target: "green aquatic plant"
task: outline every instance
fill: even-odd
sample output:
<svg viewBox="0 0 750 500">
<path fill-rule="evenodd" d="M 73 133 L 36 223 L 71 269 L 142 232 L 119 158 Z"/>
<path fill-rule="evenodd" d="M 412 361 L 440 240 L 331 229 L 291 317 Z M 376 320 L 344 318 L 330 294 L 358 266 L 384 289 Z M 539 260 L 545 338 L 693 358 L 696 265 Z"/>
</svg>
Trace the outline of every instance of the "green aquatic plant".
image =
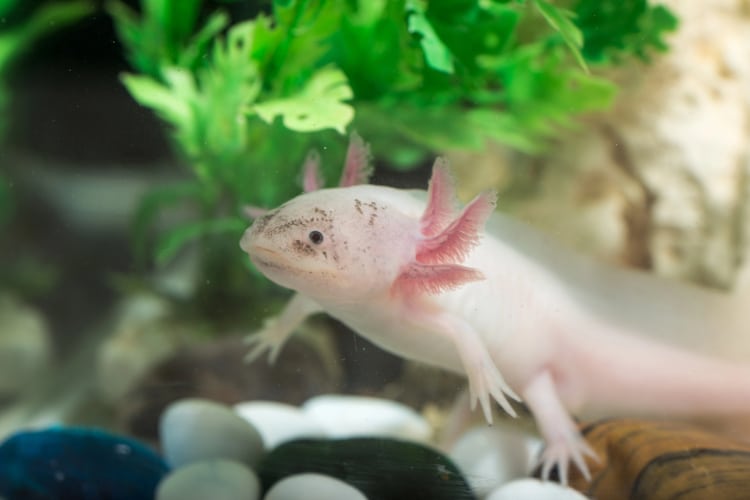
<svg viewBox="0 0 750 500">
<path fill-rule="evenodd" d="M 490 139 L 529 153 L 541 151 L 561 128 L 572 125 L 576 114 L 607 107 L 616 91 L 612 83 L 596 74 L 596 68 L 633 56 L 646 57 L 651 50 L 665 50 L 664 33 L 676 25 L 668 10 L 639 1 L 455 0 L 428 2 L 424 0 L 272 0 L 269 11 L 256 11 L 253 18 L 233 21 L 226 9 L 213 9 L 199 0 L 142 0 L 139 14 L 117 1 L 107 4 L 134 71 L 121 79 L 136 101 L 154 110 L 171 127 L 176 148 L 193 175 L 181 184 L 157 190 L 145 199 L 135 219 L 135 240 L 141 256 L 155 255 L 157 262 L 166 262 L 190 240 L 206 241 L 222 264 L 230 260 L 216 248 L 223 247 L 239 257 L 235 243 L 247 223 L 240 215 L 242 204 L 276 206 L 298 192 L 297 174 L 304 155 L 312 146 L 322 150 L 329 179 L 341 165 L 343 132 L 355 128 L 372 143 L 374 155 L 396 168 L 407 169 L 419 164 L 429 150 L 452 148 L 480 148 Z M 149 238 L 153 224 L 163 210 L 183 202 L 197 207 L 196 217 Z"/>
<path fill-rule="evenodd" d="M 663 5 L 649 6 L 647 0 L 582 0 L 576 3 L 574 13 L 576 23 L 582 34 L 584 42 L 582 53 L 586 60 L 597 64 L 616 63 L 631 55 L 647 61 L 653 51 L 666 51 L 668 47 L 663 37 L 664 33 L 677 28 L 677 18 Z"/>
<path fill-rule="evenodd" d="M 11 186 L 10 182 L 4 177 L 0 175 L 0 233 L 5 228 L 11 216 L 12 212 Z"/>
<path fill-rule="evenodd" d="M 351 106 L 342 102 L 352 96 L 342 71 L 332 67 L 321 67 L 304 78 L 298 74 L 288 74 L 288 80 L 299 79 L 294 92 L 269 91 L 264 80 L 272 61 L 264 61 L 264 51 L 284 44 L 278 29 L 272 28 L 270 17 L 238 23 L 224 31 L 229 17 L 222 11 L 214 13 L 198 28 L 196 15 L 202 2 L 191 0 L 144 0 L 141 18 L 120 3 L 110 3 L 110 11 L 117 21 L 118 31 L 129 50 L 129 59 L 140 73 L 123 75 L 123 82 L 137 101 L 152 108 L 172 127 L 175 144 L 194 175 L 183 183 L 156 190 L 144 199 L 136 216 L 134 225 L 136 250 L 141 262 L 148 256 L 148 235 L 152 224 L 162 211 L 177 204 L 188 203 L 197 208 L 195 217 L 164 232 L 151 247 L 158 263 L 166 262 L 189 241 L 206 239 L 214 250 L 225 244 L 234 250 L 240 233 L 249 223 L 239 215 L 241 205 L 247 203 L 270 206 L 296 193 L 298 186 L 290 180 L 297 174 L 298 162 L 314 141 L 335 151 L 340 148 L 336 131 L 343 132 L 353 113 Z M 296 131 L 314 132 L 326 128 L 336 129 L 312 135 L 300 135 Z M 219 252 L 219 267 L 227 259 Z"/>
<path fill-rule="evenodd" d="M 41 3 L 18 0 L 0 0 L 0 142 L 4 142 L 11 115 L 7 107 L 12 97 L 8 82 L 15 65 L 26 54 L 32 51 L 36 43 L 43 38 L 82 19 L 94 11 L 95 6 L 93 0 L 73 0 Z M 43 262 L 32 253 L 20 251 L 11 244 L 9 252 L 0 246 L 4 263 L 0 271 L 0 286 L 10 288 L 16 293 L 29 296 L 41 295 L 50 289 L 55 271 L 49 263 Z M 5 156 L 0 161 L 0 243 L 14 238 L 7 236 L 13 230 L 10 226 L 19 212 L 17 205 L 14 177 L 10 171 L 6 171 Z"/>
<path fill-rule="evenodd" d="M 45 36 L 83 18 L 94 10 L 94 4 L 88 0 L 73 0 L 65 2 L 46 3 L 31 9 L 20 0 L 0 0 L 0 140 L 4 139 L 9 114 L 7 108 L 10 97 L 10 91 L 7 84 L 13 65 L 21 56 L 30 51 L 36 42 Z M 0 176 L 0 231 L 10 221 L 13 206 L 11 186 L 13 182 L 6 176 Z"/>
<path fill-rule="evenodd" d="M 71 0 L 63 2 L 49 2 L 30 10 L 28 4 L 18 0 L 0 0 L 0 67 L 0 138 L 6 126 L 7 113 L 6 108 L 9 98 L 9 91 L 6 83 L 13 63 L 18 60 L 20 56 L 29 51 L 37 41 L 46 35 L 79 20 L 94 11 L 93 0 Z"/>
</svg>

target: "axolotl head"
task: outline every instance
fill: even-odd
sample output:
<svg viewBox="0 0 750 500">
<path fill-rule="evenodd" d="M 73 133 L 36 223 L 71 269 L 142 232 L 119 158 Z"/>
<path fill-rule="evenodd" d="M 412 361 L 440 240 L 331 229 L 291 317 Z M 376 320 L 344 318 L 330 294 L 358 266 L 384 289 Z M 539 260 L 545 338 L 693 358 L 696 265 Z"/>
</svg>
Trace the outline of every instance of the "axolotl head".
<svg viewBox="0 0 750 500">
<path fill-rule="evenodd" d="M 323 189 L 301 195 L 256 219 L 243 235 L 240 245 L 257 268 L 267 277 L 281 286 L 296 290 L 314 299 L 359 300 L 371 294 L 384 291 L 396 277 L 404 263 L 414 259 L 414 236 L 418 233 L 418 220 L 407 216 L 388 203 L 389 188 L 367 185 L 343 188 Z"/>
</svg>

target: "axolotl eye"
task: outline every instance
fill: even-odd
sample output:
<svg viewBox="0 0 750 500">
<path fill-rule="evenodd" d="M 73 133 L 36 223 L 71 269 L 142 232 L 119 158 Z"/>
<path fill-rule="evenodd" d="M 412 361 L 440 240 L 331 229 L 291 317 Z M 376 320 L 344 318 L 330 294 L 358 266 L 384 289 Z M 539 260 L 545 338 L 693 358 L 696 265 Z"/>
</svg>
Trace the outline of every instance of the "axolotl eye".
<svg viewBox="0 0 750 500">
<path fill-rule="evenodd" d="M 315 230 L 314 230 L 310 232 L 308 236 L 310 240 L 313 244 L 317 245 L 321 244 L 324 240 L 324 236 L 322 232 Z"/>
</svg>

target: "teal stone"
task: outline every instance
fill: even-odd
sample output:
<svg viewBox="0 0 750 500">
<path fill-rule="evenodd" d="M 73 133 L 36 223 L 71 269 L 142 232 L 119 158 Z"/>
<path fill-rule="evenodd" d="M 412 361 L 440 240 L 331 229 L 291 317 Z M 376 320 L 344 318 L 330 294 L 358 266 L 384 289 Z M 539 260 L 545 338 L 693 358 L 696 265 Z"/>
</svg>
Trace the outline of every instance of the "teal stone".
<svg viewBox="0 0 750 500">
<path fill-rule="evenodd" d="M 163 459 L 151 449 L 133 439 L 90 428 L 61 427 L 40 431 L 25 431 L 14 434 L 0 445 L 0 498 L 31 500 L 148 500 L 153 499 L 157 485 L 169 470 Z"/>
</svg>

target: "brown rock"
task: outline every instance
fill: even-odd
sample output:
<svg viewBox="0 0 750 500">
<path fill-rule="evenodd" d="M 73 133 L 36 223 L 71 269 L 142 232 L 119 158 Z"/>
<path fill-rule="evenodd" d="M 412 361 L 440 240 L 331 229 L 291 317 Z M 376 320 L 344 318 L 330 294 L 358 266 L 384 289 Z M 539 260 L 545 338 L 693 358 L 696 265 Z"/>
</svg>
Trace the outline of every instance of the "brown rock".
<svg viewBox="0 0 750 500">
<path fill-rule="evenodd" d="M 603 420 L 583 427 L 582 432 L 600 458 L 601 462 L 588 461 L 593 478 L 589 482 L 573 469 L 570 479 L 570 485 L 590 497 L 610 500 L 627 499 L 665 500 L 670 499 L 693 500 L 716 499 L 728 500 L 750 498 L 750 446 L 691 425 L 673 422 L 635 419 Z"/>
</svg>

